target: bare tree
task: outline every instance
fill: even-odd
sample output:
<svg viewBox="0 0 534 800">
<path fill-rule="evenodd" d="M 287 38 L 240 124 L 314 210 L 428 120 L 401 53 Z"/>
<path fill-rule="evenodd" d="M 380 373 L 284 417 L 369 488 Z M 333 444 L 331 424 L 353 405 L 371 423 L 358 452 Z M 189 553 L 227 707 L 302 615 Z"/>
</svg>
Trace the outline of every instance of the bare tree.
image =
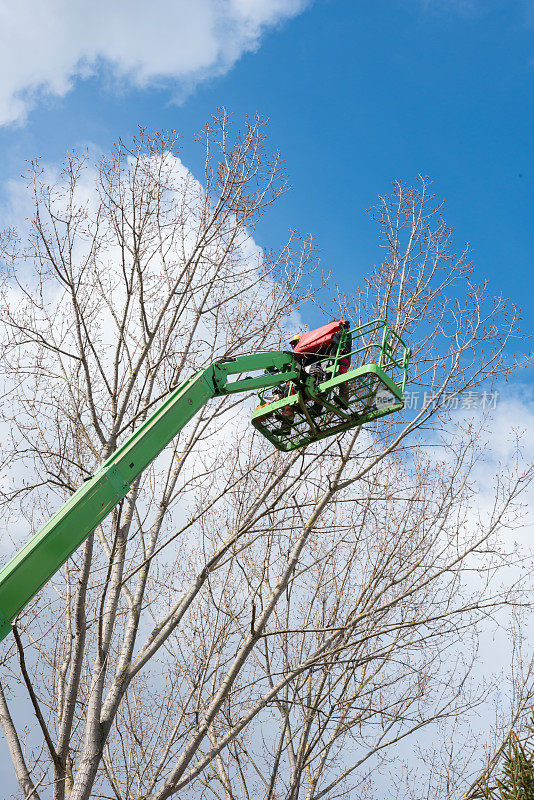
<svg viewBox="0 0 534 800">
<path fill-rule="evenodd" d="M 414 344 L 413 383 L 426 393 L 425 407 L 289 454 L 280 454 L 247 427 L 247 401 L 213 401 L 184 431 L 17 622 L 16 635 L 5 647 L 0 716 L 23 797 L 85 798 L 250 797 L 281 798 L 364 797 L 378 760 L 395 758 L 395 746 L 430 724 L 468 715 L 489 689 L 469 684 L 479 630 L 491 615 L 523 601 L 517 586 L 500 578 L 508 563 L 499 532 L 515 524 L 522 492 L 532 477 L 528 467 L 498 473 L 493 507 L 476 517 L 475 469 L 481 456 L 478 427 L 456 421 L 445 401 L 511 371 L 504 352 L 516 325 L 515 310 L 471 283 L 467 252 L 454 256 L 450 234 L 423 179 L 416 190 L 396 185 L 392 198 L 383 198 L 374 213 L 384 237 L 385 258 L 354 297 L 341 298 L 338 306 L 356 321 L 384 315 Z M 36 527 L 143 419 L 174 382 L 213 358 L 280 345 L 292 313 L 313 294 L 305 277 L 311 267 L 310 246 L 294 235 L 278 255 L 261 253 L 250 238 L 259 217 L 287 186 L 278 158 L 265 154 L 261 121 L 255 119 L 237 136 L 222 112 L 205 131 L 206 169 L 201 186 L 175 156 L 176 136 L 141 136 L 95 168 L 73 154 L 54 183 L 36 164 L 33 171 L 34 217 L 26 238 L 5 233 L 1 360 L 6 395 L 1 420 L 10 433 L 3 461 L 13 469 L 15 484 L 3 490 L 3 507 L 11 528 Z M 11 697 L 24 690 L 33 706 L 36 726 L 27 732 L 11 712 Z"/>
</svg>

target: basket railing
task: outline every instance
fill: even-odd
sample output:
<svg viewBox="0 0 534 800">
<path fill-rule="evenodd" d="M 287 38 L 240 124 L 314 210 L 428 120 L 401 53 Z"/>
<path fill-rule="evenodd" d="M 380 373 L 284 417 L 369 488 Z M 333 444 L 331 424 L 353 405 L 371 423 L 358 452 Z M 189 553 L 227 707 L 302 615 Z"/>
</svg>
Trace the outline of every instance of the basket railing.
<svg viewBox="0 0 534 800">
<path fill-rule="evenodd" d="M 377 319 L 348 330 L 343 330 L 335 353 L 325 354 L 311 352 L 304 354 L 305 358 L 317 356 L 315 363 L 320 365 L 324 372 L 331 377 L 338 376 L 342 360 L 349 359 L 350 363 L 349 369 L 353 370 L 366 364 L 375 364 L 395 382 L 403 393 L 406 385 L 408 370 L 408 364 L 411 352 L 402 339 L 389 325 L 387 321 L 382 319 Z M 294 382 L 290 381 L 287 387 L 287 395 L 294 393 L 295 387 Z M 264 394 L 273 391 L 268 389 L 259 393 L 261 402 L 265 402 Z M 347 340 L 351 341 L 350 349 L 347 349 Z"/>
</svg>

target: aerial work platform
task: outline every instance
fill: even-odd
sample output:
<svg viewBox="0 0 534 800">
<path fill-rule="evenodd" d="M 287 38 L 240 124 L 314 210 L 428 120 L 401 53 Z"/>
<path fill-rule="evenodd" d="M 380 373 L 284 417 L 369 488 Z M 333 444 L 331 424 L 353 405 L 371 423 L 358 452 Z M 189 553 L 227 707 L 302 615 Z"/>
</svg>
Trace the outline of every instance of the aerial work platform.
<svg viewBox="0 0 534 800">
<path fill-rule="evenodd" d="M 303 336 L 293 352 L 300 369 L 299 379 L 286 383 L 282 392 L 265 389 L 259 393 L 260 404 L 253 413 L 251 424 L 280 450 L 289 451 L 390 414 L 402 408 L 409 359 L 412 352 L 386 321 L 378 319 L 352 329 L 342 323 L 334 332 L 337 336 L 337 345 L 324 355 L 324 345 L 333 323 Z"/>
<path fill-rule="evenodd" d="M 383 319 L 351 329 L 348 322 L 337 320 L 300 337 L 292 352 L 272 351 L 222 358 L 208 365 L 173 388 L 161 405 L 115 450 L 22 548 L 0 572 L 0 641 L 8 634 L 17 615 L 130 490 L 134 482 L 156 457 L 211 398 L 245 392 L 260 392 L 260 406 L 253 412 L 252 425 L 280 450 L 288 451 L 363 424 L 401 409 L 411 351 Z"/>
</svg>

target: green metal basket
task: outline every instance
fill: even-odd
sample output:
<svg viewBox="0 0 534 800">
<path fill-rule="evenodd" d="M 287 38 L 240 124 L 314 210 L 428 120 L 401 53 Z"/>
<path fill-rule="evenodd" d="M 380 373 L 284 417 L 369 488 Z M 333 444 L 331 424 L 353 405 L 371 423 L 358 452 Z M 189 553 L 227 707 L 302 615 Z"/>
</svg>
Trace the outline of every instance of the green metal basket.
<svg viewBox="0 0 534 800">
<path fill-rule="evenodd" d="M 259 392 L 260 404 L 253 413 L 251 424 L 279 450 L 289 451 L 390 414 L 402 408 L 408 367 L 411 351 L 385 320 L 378 319 L 342 333 L 335 354 L 312 359 L 314 374 L 306 370 L 306 356 L 302 357 L 303 367 L 300 380 L 287 382 L 283 389 L 283 397 L 274 400 L 272 388 Z M 346 359 L 350 359 L 350 367 L 345 373 Z"/>
</svg>

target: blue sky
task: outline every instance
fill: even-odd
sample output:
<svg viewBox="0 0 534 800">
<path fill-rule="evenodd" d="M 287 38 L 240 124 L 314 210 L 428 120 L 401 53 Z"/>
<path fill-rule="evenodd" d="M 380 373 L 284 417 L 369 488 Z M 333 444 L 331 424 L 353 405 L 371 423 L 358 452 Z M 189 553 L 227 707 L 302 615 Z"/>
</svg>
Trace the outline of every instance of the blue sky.
<svg viewBox="0 0 534 800">
<path fill-rule="evenodd" d="M 294 189 L 273 208 L 254 234 L 259 244 L 273 248 L 285 239 L 289 226 L 314 236 L 323 264 L 345 291 L 355 290 L 369 266 L 378 260 L 377 232 L 364 211 L 397 180 L 413 182 L 419 172 L 433 177 L 435 192 L 446 200 L 445 215 L 455 231 L 459 248 L 469 239 L 479 280 L 488 278 L 495 293 L 508 296 L 523 308 L 523 330 L 528 335 L 534 326 L 533 202 L 534 198 L 534 0 L 152 0 L 108 0 L 0 0 L 0 208 L 6 208 L 10 181 L 19 179 L 27 160 L 39 156 L 56 164 L 69 149 L 91 145 L 107 152 L 118 137 L 129 139 L 140 125 L 155 129 L 176 128 L 182 133 L 184 163 L 200 178 L 202 154 L 193 137 L 219 105 L 226 105 L 237 120 L 257 111 L 270 118 L 270 144 L 281 150 Z"/>
<path fill-rule="evenodd" d="M 502 292 L 523 306 L 525 333 L 533 327 L 534 309 L 532 268 L 534 168 L 532 137 L 534 114 L 534 4 L 525 0 L 272 0 L 202 0 L 197 3 L 157 1 L 150 23 L 143 2 L 113 4 L 115 15 L 105 3 L 78 4 L 72 12 L 63 0 L 46 0 L 39 20 L 29 2 L 23 2 L 4 28 L 4 78 L 0 79 L 0 149 L 0 182 L 19 177 L 25 160 L 38 155 L 56 163 L 68 149 L 90 143 L 108 151 L 114 139 L 134 135 L 138 123 L 155 129 L 175 128 L 183 132 L 183 160 L 199 175 L 201 154 L 192 137 L 218 105 L 227 105 L 237 119 L 257 111 L 270 118 L 270 144 L 282 151 L 294 189 L 266 218 L 255 235 L 260 244 L 276 247 L 291 226 L 314 236 L 325 267 L 346 290 L 351 290 L 378 256 L 375 231 L 365 212 L 380 193 L 388 193 L 392 180 L 413 181 L 419 172 L 432 176 L 437 194 L 445 198 L 447 219 L 455 230 L 459 245 L 469 239 L 481 279 L 488 276 L 496 294 Z M 48 40 L 36 46 L 43 25 Z"/>
</svg>

